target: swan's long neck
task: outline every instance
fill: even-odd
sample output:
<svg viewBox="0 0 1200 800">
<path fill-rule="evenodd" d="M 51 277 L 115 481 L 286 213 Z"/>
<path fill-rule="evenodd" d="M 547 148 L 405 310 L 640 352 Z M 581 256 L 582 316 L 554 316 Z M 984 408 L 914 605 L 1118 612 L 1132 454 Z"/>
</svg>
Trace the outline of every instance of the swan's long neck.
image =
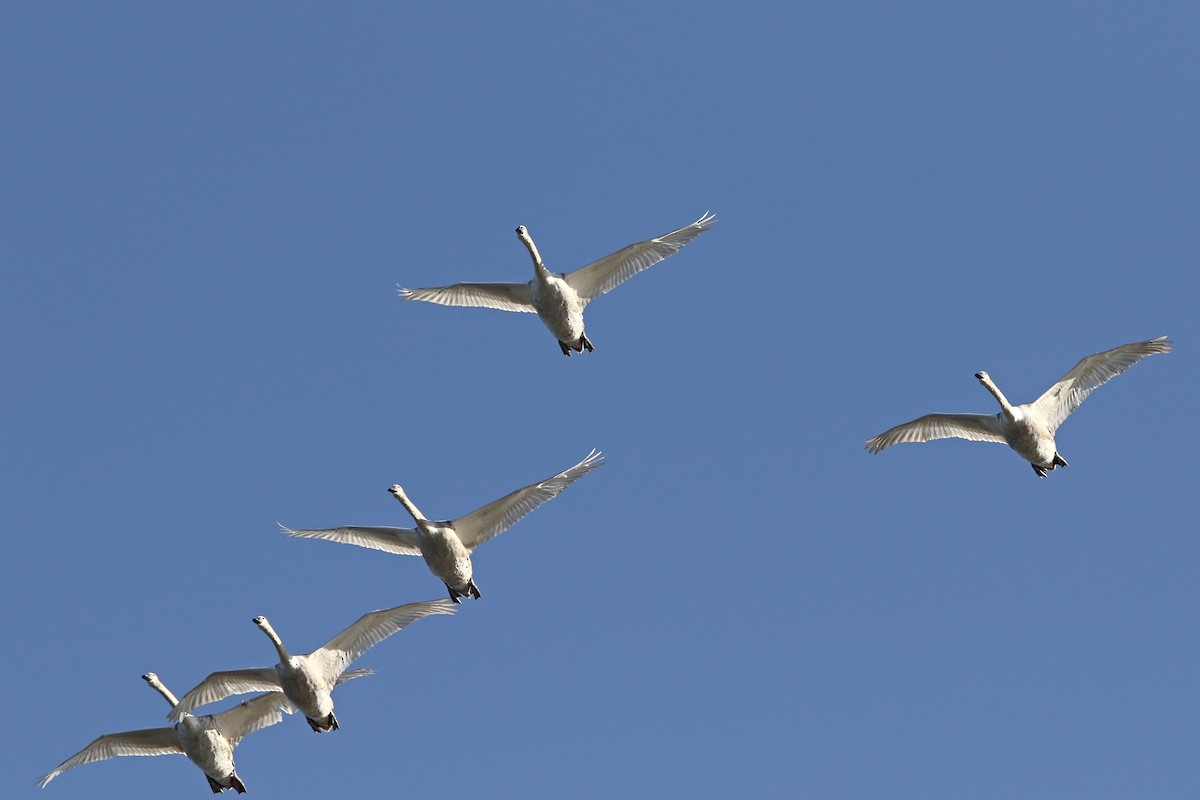
<svg viewBox="0 0 1200 800">
<path fill-rule="evenodd" d="M 534 265 L 536 275 L 540 277 L 548 274 L 549 270 L 544 264 L 536 247 L 536 246 L 527 231 L 518 234 L 519 238 L 528 250 Z"/>
<path fill-rule="evenodd" d="M 1006 416 L 1012 418 L 1014 415 L 1014 408 L 1012 405 L 985 371 L 977 376 L 981 383 L 997 400 Z"/>
<path fill-rule="evenodd" d="M 149 685 L 161 694 L 173 708 L 178 704 L 178 700 L 173 694 L 158 678 L 154 673 L 149 673 L 143 677 Z"/>
<path fill-rule="evenodd" d="M 415 505 L 399 487 L 395 486 L 391 491 L 396 498 L 413 518 L 418 523 L 428 520 Z"/>
<path fill-rule="evenodd" d="M 261 622 L 257 622 L 258 626 L 268 637 L 272 642 L 279 656 L 281 665 L 290 660 L 290 655 L 282 643 L 281 639 L 264 617 Z"/>
</svg>

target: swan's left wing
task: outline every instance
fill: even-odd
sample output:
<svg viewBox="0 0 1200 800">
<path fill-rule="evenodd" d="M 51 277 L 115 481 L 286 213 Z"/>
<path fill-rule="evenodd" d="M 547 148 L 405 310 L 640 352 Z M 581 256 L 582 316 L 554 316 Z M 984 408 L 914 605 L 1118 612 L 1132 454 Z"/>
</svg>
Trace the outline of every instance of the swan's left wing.
<svg viewBox="0 0 1200 800">
<path fill-rule="evenodd" d="M 39 779 L 38 783 L 39 787 L 44 787 L 57 776 L 74 767 L 120 756 L 150 756 L 184 753 L 174 728 L 162 727 L 107 734 L 100 736 L 79 752 Z"/>
<path fill-rule="evenodd" d="M 287 537 L 320 539 L 344 543 L 395 554 L 421 556 L 417 530 L 393 527 L 377 526 L 346 526 L 330 529 L 295 530 L 279 524 L 282 531 Z"/>
<path fill-rule="evenodd" d="M 242 739 L 252 733 L 282 721 L 283 713 L 292 714 L 295 708 L 282 692 L 269 692 L 214 715 L 213 721 L 218 730 L 236 747 Z"/>
<path fill-rule="evenodd" d="M 209 703 L 218 701 L 233 695 L 255 692 L 281 692 L 278 674 L 274 667 L 259 668 L 213 672 L 199 684 L 182 697 L 166 718 L 173 722 L 178 722 L 184 714 Z"/>
<path fill-rule="evenodd" d="M 586 458 L 578 464 L 543 481 L 519 489 L 453 522 L 452 526 L 465 547 L 472 551 L 484 542 L 508 529 L 526 515 L 557 495 L 578 478 L 603 464 L 604 458 L 602 453 L 593 449 Z"/>
<path fill-rule="evenodd" d="M 716 218 L 711 213 L 707 213 L 692 224 L 650 240 L 630 245 L 610 255 L 565 275 L 565 280 L 585 301 L 589 301 L 611 290 L 634 275 L 669 257 L 702 233 L 710 229 Z"/>
<path fill-rule="evenodd" d="M 866 440 L 866 448 L 874 454 L 894 444 L 927 441 L 946 438 L 960 438 L 975 441 L 1006 443 L 1005 438 L 997 416 L 972 414 L 946 414 L 937 413 L 926 415 L 915 420 L 896 426 L 873 438 Z"/>
<path fill-rule="evenodd" d="M 1042 415 L 1052 434 L 1073 411 L 1077 409 L 1090 393 L 1146 356 L 1171 351 L 1172 342 L 1163 337 L 1124 345 L 1085 357 L 1060 380 L 1031 405 Z"/>
<path fill-rule="evenodd" d="M 450 306 L 475 307 L 483 307 L 509 311 L 536 313 L 528 283 L 458 283 L 451 286 L 410 289 L 398 288 L 399 295 L 406 301 L 415 300 Z"/>
<path fill-rule="evenodd" d="M 319 664 L 331 687 L 335 685 L 347 667 L 369 649 L 422 617 L 437 614 L 454 614 L 455 606 L 445 599 L 411 603 L 393 608 L 367 613 L 308 657 Z"/>
</svg>

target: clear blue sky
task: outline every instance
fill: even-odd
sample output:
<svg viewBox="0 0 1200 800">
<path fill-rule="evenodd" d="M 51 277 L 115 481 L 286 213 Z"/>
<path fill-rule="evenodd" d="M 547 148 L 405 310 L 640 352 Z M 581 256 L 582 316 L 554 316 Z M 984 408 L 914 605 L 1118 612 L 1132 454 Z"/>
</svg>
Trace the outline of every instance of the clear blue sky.
<svg viewBox="0 0 1200 800">
<path fill-rule="evenodd" d="M 359 661 L 379 674 L 337 690 L 338 733 L 315 736 L 299 717 L 246 739 L 236 757 L 252 797 L 432 797 L 1195 798 L 1199 791 L 1197 397 L 1200 15 L 1193 3 L 881 3 L 315 4 L 28 3 L 7 8 L 1 39 L 3 200 L 0 335 L 6 640 L 3 770 L 13 795 L 100 733 L 159 725 L 168 708 L 138 677 L 153 669 L 178 695 L 213 670 L 274 664 L 274 652 L 250 619 L 264 613 L 295 651 L 316 647 L 366 611 L 444 594 L 420 560 L 279 537 L 276 525 L 407 524 L 386 488 L 399 481 L 429 516 L 453 517 L 603 449 L 609 462 L 475 555 L 483 599 L 402 631 Z M 527 225 L 549 265 L 563 271 L 692 221 L 711 208 L 720 226 L 587 309 L 594 353 L 567 359 L 533 316 L 399 302 L 394 287 L 531 277 L 515 226 Z M 949 441 L 866 454 L 862 440 L 927 411 L 996 411 L 972 373 L 985 368 L 1013 400 L 1029 401 L 1090 352 L 1167 333 L 1177 343 L 1096 392 L 1059 432 L 1069 467 L 1041 480 L 1005 446 Z M 114 760 L 65 773 L 44 798 L 208 797 L 203 776 L 181 757 Z"/>
</svg>

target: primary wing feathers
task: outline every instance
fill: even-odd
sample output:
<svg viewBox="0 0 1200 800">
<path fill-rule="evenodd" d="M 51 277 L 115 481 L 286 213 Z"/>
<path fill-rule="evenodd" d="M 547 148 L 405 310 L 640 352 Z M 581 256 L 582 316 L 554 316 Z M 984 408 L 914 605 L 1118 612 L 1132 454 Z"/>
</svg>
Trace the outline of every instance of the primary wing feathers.
<svg viewBox="0 0 1200 800">
<path fill-rule="evenodd" d="M 455 608 L 447 599 L 411 603 L 393 608 L 367 613 L 312 654 L 310 658 L 319 659 L 332 686 L 351 663 L 372 647 L 420 618 L 435 614 L 454 614 Z"/>
<path fill-rule="evenodd" d="M 692 224 L 650 240 L 630 245 L 614 253 L 565 275 L 565 280 L 585 301 L 589 301 L 611 290 L 636 274 L 672 255 L 703 232 L 711 229 L 711 223 L 715 222 L 715 215 L 707 213 Z"/>
<path fill-rule="evenodd" d="M 1062 378 L 1032 404 L 1035 410 L 1040 414 L 1052 433 L 1078 408 L 1091 392 L 1148 355 L 1170 352 L 1172 344 L 1165 336 L 1149 340 L 1127 344 L 1085 357 Z"/>
<path fill-rule="evenodd" d="M 926 415 L 906 423 L 896 426 L 866 442 L 867 449 L 874 454 L 894 444 L 927 441 L 946 438 L 962 438 L 967 440 L 1006 443 L 998 418 L 990 415 L 966 414 L 935 414 Z"/>
<path fill-rule="evenodd" d="M 62 763 L 52 771 L 39 779 L 38 785 L 43 788 L 58 775 L 74 767 L 120 756 L 154 756 L 168 754 L 180 754 L 184 753 L 174 728 L 161 727 L 117 733 L 106 734 L 99 737 L 82 750 Z"/>
<path fill-rule="evenodd" d="M 471 550 L 509 528 L 526 515 L 560 493 L 575 480 L 604 463 L 603 454 L 593 449 L 586 458 L 576 465 L 545 480 L 519 489 L 453 522 L 452 526 L 465 547 Z"/>
<path fill-rule="evenodd" d="M 464 282 L 447 286 L 411 289 L 398 287 L 398 293 L 405 301 L 416 300 L 449 306 L 482 307 L 508 311 L 536 313 L 528 283 L 468 283 Z"/>
<path fill-rule="evenodd" d="M 169 721 L 177 722 L 183 715 L 203 705 L 221 700 L 232 695 L 254 692 L 278 692 L 282 690 L 275 667 L 256 668 L 213 672 L 199 684 L 183 696 L 167 716 Z"/>
<path fill-rule="evenodd" d="M 413 529 L 379 526 L 346 526 L 330 529 L 294 530 L 280 524 L 281 531 L 288 537 L 318 539 L 345 543 L 395 554 L 421 556 L 417 532 Z"/>
</svg>

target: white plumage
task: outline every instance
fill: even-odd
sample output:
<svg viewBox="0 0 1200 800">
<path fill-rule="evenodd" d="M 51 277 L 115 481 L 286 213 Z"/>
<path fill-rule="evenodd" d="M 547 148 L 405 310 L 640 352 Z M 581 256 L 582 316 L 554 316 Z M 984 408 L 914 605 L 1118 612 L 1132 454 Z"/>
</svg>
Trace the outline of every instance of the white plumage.
<svg viewBox="0 0 1200 800">
<path fill-rule="evenodd" d="M 707 212 L 696 222 L 653 239 L 633 244 L 570 273 L 553 273 L 545 266 L 525 225 L 516 229 L 518 237 L 528 250 L 533 261 L 535 277 L 527 283 L 458 283 L 450 286 L 397 290 L 404 300 L 416 300 L 451 306 L 484 307 L 508 311 L 536 313 L 558 340 L 564 355 L 594 349 L 585 332 L 583 312 L 587 304 L 640 272 L 672 255 L 703 232 L 709 230 L 717 218 Z"/>
<path fill-rule="evenodd" d="M 1057 451 L 1054 434 L 1065 420 L 1090 393 L 1146 356 L 1170 351 L 1172 343 L 1164 337 L 1124 345 L 1085 357 L 1061 379 L 1032 403 L 1012 406 L 986 372 L 977 372 L 976 377 L 1000 403 L 1001 411 L 997 415 L 959 414 L 930 414 L 895 427 L 867 441 L 867 449 L 874 454 L 894 444 L 955 437 L 976 441 L 1005 443 L 1030 463 L 1039 477 L 1067 463 Z"/>
<path fill-rule="evenodd" d="M 320 539 L 355 545 L 400 555 L 418 555 L 424 558 L 430 570 L 446 584 L 451 600 L 458 604 L 460 597 L 479 597 L 480 593 L 474 582 L 471 555 L 479 545 L 507 530 L 527 514 L 559 494 L 578 478 L 603 464 L 603 454 L 594 450 L 578 464 L 545 480 L 523 487 L 456 520 L 434 521 L 426 518 L 398 484 L 388 489 L 415 519 L 417 529 L 375 526 L 345 526 L 327 529 L 291 529 L 281 525 L 283 532 L 289 537 Z"/>
</svg>

